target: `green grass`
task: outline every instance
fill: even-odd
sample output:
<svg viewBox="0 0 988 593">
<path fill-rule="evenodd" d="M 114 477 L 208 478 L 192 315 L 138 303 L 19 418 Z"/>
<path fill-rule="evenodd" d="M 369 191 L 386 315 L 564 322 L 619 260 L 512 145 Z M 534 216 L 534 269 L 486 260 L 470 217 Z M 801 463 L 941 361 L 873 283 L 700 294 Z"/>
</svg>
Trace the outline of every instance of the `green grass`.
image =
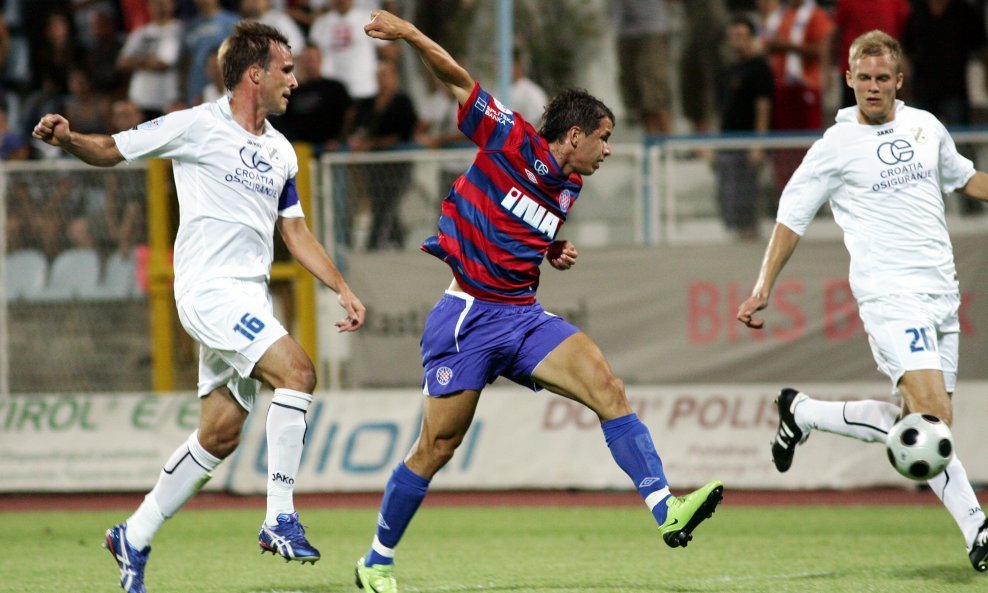
<svg viewBox="0 0 988 593">
<path fill-rule="evenodd" d="M 709 523 L 702 525 L 689 549 L 667 549 L 645 510 L 638 508 L 423 508 L 399 549 L 397 571 L 402 593 L 475 591 L 482 592 L 744 592 L 911 593 L 988 591 L 988 574 L 978 574 L 969 566 L 960 534 L 942 507 L 730 507 L 729 499 Z M 372 535 L 376 510 L 304 510 L 309 534 L 324 556 L 318 564 L 301 566 L 258 553 L 255 539 L 262 513 L 256 510 L 186 510 L 167 523 L 155 540 L 148 571 L 150 593 L 316 593 L 353 592 L 352 565 L 365 551 Z M 100 547 L 104 530 L 126 513 L 102 512 L 0 513 L 3 542 L 0 557 L 0 592 L 79 593 L 116 591 L 117 570 L 108 553 Z"/>
</svg>

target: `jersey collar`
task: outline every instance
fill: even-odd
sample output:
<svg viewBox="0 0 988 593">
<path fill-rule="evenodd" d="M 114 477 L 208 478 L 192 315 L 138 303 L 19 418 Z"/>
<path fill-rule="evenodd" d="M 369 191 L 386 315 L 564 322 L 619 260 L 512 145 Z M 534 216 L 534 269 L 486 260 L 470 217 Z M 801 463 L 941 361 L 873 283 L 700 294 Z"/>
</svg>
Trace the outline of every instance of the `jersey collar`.
<svg viewBox="0 0 988 593">
<path fill-rule="evenodd" d="M 843 108 L 838 111 L 834 120 L 838 123 L 858 123 L 857 115 L 858 113 L 858 108 L 856 104 L 852 106 Z M 895 102 L 895 113 L 899 114 L 905 106 L 904 101 L 896 99 Z"/>
</svg>

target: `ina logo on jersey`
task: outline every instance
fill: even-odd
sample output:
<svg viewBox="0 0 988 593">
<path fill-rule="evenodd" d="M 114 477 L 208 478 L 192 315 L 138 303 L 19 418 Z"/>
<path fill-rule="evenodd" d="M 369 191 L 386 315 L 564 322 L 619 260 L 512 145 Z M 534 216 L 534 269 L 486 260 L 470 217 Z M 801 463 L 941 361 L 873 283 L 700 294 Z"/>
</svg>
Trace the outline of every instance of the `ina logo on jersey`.
<svg viewBox="0 0 988 593">
<path fill-rule="evenodd" d="M 501 201 L 501 206 L 518 218 L 522 220 L 538 231 L 545 234 L 549 239 L 553 240 L 560 224 L 560 218 L 554 214 L 518 189 L 513 187 Z"/>
</svg>

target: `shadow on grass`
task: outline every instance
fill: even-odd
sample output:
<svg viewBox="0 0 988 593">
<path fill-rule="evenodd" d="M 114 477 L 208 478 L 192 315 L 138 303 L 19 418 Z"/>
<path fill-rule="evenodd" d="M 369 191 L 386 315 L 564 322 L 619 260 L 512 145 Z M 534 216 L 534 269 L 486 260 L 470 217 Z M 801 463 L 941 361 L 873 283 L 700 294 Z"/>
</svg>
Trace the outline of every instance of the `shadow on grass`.
<svg viewBox="0 0 988 593">
<path fill-rule="evenodd" d="M 961 585 L 984 583 L 988 586 L 988 581 L 985 574 L 977 572 L 971 566 L 960 566 L 956 564 L 943 564 L 939 565 L 915 566 L 900 569 L 894 573 L 899 580 L 915 580 L 928 581 L 931 587 L 936 583 L 940 584 Z"/>
</svg>

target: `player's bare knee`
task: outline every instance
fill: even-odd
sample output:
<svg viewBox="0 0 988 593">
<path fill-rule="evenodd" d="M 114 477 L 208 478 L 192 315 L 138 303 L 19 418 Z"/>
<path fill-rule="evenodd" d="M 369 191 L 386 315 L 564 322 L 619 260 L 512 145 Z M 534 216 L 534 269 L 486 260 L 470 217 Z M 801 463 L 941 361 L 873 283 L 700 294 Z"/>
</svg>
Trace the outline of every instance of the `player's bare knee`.
<svg viewBox="0 0 988 593">
<path fill-rule="evenodd" d="M 315 389 L 317 381 L 317 376 L 313 366 L 310 361 L 305 367 L 297 371 L 295 377 L 294 377 L 300 386 L 299 390 L 305 393 L 313 393 Z"/>
<path fill-rule="evenodd" d="M 462 435 L 457 437 L 436 439 L 425 445 L 423 452 L 430 461 L 430 465 L 435 466 L 437 470 L 445 465 L 453 458 L 455 451 L 463 440 Z"/>
<path fill-rule="evenodd" d="M 624 382 L 612 373 L 608 373 L 595 393 L 594 397 L 595 405 L 595 410 L 602 419 L 611 419 L 629 414 L 632 410 L 626 394 Z"/>
<path fill-rule="evenodd" d="M 207 452 L 219 459 L 224 459 L 234 452 L 238 446 L 240 441 L 240 431 L 218 430 L 213 430 L 205 433 L 200 429 L 199 438 L 199 443 Z"/>
<path fill-rule="evenodd" d="M 621 400 L 626 401 L 625 383 L 621 379 L 612 373 L 609 373 L 607 378 L 605 391 L 611 395 L 616 400 Z"/>
<path fill-rule="evenodd" d="M 405 462 L 412 471 L 426 478 L 430 479 L 452 459 L 456 447 L 438 442 L 424 443 L 420 441 Z"/>
<path fill-rule="evenodd" d="M 302 356 L 293 361 L 287 376 L 284 379 L 283 387 L 310 394 L 313 393 L 316 386 L 317 380 L 316 372 L 314 366 L 308 357 Z"/>
</svg>

